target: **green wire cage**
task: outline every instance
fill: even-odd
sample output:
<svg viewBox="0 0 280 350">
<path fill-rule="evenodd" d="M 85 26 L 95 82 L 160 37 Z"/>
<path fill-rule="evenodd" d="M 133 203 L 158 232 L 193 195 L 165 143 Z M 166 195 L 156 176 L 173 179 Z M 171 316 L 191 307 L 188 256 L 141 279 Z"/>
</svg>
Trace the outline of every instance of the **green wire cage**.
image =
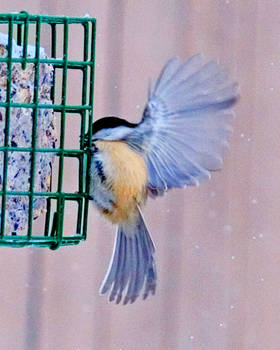
<svg viewBox="0 0 280 350">
<path fill-rule="evenodd" d="M 89 172 L 90 164 L 91 128 L 93 116 L 93 101 L 96 21 L 92 17 L 63 17 L 40 15 L 31 15 L 26 12 L 19 13 L 0 14 L 0 32 L 4 33 L 0 42 L 0 81 L 2 85 L 2 99 L 0 94 L 0 145 L 1 163 L 0 204 L 1 221 L 0 230 L 0 245 L 13 247 L 34 246 L 48 247 L 54 250 L 60 246 L 77 244 L 86 239 L 89 198 Z M 68 180 L 64 165 L 66 158 L 78 163 L 78 180 L 77 191 L 65 191 L 63 184 Z M 78 119 L 79 129 L 78 146 L 74 149 L 65 146 L 67 118 L 74 117 Z M 70 79 L 72 71 L 78 71 L 81 76 L 81 92 L 80 102 L 72 105 L 67 97 L 70 83 L 71 89 L 75 89 L 75 83 Z M 79 33 L 79 46 L 83 41 L 83 46 L 80 59 L 73 59 L 69 55 L 72 27 Z M 64 226 L 67 219 L 65 208 L 71 202 L 77 210 L 75 226 L 72 232 L 65 232 Z M 39 229 L 34 227 L 35 219 L 40 216 Z M 55 127 L 57 135 L 56 141 L 51 133 Z M 25 141 L 18 141 L 24 134 Z M 28 167 L 22 165 L 27 160 Z M 56 126 L 54 126 L 54 115 L 56 119 Z M 47 38 L 49 44 L 44 44 Z M 60 94 L 56 91 L 60 87 Z M 26 115 L 25 122 L 22 115 Z M 61 96 L 59 102 L 57 96 Z"/>
</svg>

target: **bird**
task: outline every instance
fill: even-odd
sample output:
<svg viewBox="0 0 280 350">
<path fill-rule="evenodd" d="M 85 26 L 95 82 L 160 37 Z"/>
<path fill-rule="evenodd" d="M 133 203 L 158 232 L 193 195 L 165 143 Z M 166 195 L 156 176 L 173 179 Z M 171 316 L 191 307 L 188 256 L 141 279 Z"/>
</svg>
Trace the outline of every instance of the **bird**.
<svg viewBox="0 0 280 350">
<path fill-rule="evenodd" d="M 166 63 L 154 85 L 150 84 L 147 100 L 140 123 L 132 123 L 120 117 L 110 116 L 99 119 L 92 124 L 92 144 L 90 150 L 90 200 L 102 215 L 117 227 L 113 251 L 108 270 L 99 290 L 101 295 L 108 294 L 111 302 L 127 304 L 135 302 L 140 296 L 144 299 L 156 293 L 157 277 L 155 247 L 142 214 L 142 210 L 148 197 L 155 198 L 163 195 L 172 188 L 185 188 L 189 186 L 196 186 L 210 179 L 211 173 L 221 169 L 225 151 L 229 145 L 228 139 L 232 131 L 231 121 L 234 116 L 233 106 L 239 98 L 238 83 L 230 80 L 227 70 L 214 60 L 206 60 L 201 53 L 184 60 L 176 56 Z"/>
</svg>

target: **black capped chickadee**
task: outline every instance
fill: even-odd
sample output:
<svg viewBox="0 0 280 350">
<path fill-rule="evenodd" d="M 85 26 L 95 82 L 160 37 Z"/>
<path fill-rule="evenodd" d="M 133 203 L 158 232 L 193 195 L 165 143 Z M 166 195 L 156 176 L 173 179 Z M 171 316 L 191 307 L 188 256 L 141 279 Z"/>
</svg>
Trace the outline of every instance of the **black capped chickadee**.
<svg viewBox="0 0 280 350">
<path fill-rule="evenodd" d="M 104 216 L 113 223 L 118 225 L 112 257 L 107 273 L 100 289 L 101 294 L 109 293 L 109 300 L 118 303 L 122 300 L 124 304 L 135 302 L 141 292 L 144 299 L 150 294 L 155 294 L 157 279 L 155 259 L 155 248 L 140 210 L 149 195 L 154 198 L 163 194 L 170 189 L 197 185 L 210 179 L 210 172 L 221 168 L 223 161 L 223 151 L 228 145 L 228 137 L 231 131 L 229 123 L 234 114 L 231 108 L 238 98 L 237 84 L 229 81 L 227 73 L 214 61 L 206 62 L 200 54 L 183 61 L 176 57 L 167 62 L 153 88 L 150 89 L 147 103 L 140 123 L 134 124 L 120 118 L 108 117 L 97 120 L 92 126 L 91 173 L 90 195 L 93 203 Z"/>
</svg>

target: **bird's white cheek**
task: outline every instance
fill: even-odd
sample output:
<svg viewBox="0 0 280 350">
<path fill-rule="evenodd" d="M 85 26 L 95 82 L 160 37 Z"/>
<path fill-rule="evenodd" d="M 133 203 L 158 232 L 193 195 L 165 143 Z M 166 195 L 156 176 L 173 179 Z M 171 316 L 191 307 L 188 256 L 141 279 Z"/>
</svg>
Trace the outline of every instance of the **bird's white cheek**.
<svg viewBox="0 0 280 350">
<path fill-rule="evenodd" d="M 113 128 L 103 129 L 97 132 L 93 135 L 93 140 L 104 140 L 111 141 L 124 139 L 128 135 L 131 133 L 131 128 L 129 128 L 125 126 L 120 126 L 116 128 Z"/>
</svg>

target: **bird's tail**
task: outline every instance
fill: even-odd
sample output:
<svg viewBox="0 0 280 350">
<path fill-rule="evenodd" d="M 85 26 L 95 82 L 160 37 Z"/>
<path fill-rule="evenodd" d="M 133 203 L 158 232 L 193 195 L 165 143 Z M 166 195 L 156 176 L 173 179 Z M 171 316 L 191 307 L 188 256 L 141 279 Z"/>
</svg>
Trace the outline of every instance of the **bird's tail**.
<svg viewBox="0 0 280 350">
<path fill-rule="evenodd" d="M 138 209 L 137 218 L 133 224 L 121 224 L 117 230 L 113 252 L 108 270 L 100 289 L 100 294 L 105 294 L 110 291 L 109 300 L 118 303 L 123 299 L 123 304 L 133 303 L 138 297 L 143 289 L 143 299 L 146 299 L 149 293 L 155 294 L 157 276 L 154 256 L 155 250 L 154 245 L 147 228 L 139 208 Z M 122 298 L 124 291 L 126 295 Z"/>
</svg>

